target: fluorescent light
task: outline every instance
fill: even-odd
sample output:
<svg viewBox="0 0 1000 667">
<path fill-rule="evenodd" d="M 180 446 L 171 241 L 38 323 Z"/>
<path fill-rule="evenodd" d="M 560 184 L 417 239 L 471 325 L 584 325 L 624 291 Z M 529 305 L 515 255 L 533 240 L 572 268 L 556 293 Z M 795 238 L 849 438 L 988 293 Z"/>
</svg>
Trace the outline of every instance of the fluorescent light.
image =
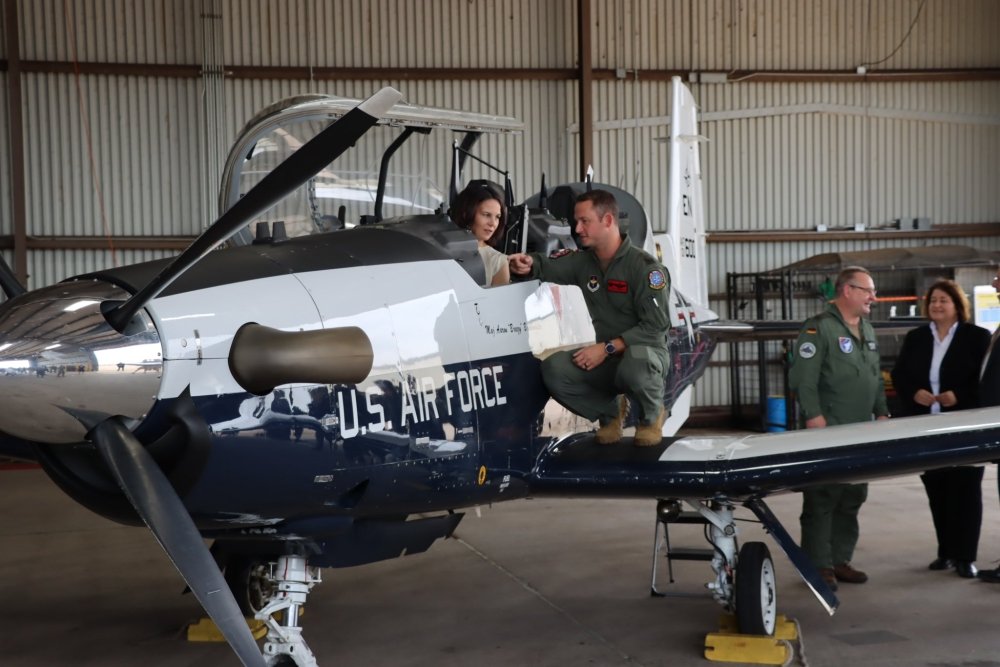
<svg viewBox="0 0 1000 667">
<path fill-rule="evenodd" d="M 44 348 L 44 350 L 49 350 L 57 348 L 61 346 L 61 344 L 60 343 L 56 343 L 51 345 Z"/>
<path fill-rule="evenodd" d="M 0 351 L 6 350 L 14 345 L 14 343 L 5 343 L 2 345 L 0 345 Z"/>
</svg>

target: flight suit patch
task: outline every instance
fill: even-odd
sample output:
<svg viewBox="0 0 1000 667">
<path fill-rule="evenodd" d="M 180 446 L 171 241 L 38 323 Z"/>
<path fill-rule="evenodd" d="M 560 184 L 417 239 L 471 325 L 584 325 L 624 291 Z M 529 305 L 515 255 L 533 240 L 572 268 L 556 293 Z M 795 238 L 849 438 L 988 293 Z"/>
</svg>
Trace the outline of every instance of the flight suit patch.
<svg viewBox="0 0 1000 667">
<path fill-rule="evenodd" d="M 867 341 L 867 345 L 869 350 L 874 352 L 877 348 L 876 342 L 874 341 Z"/>
<path fill-rule="evenodd" d="M 627 294 L 628 292 L 628 285 L 627 281 L 611 279 L 607 281 L 607 290 L 612 293 Z"/>
<path fill-rule="evenodd" d="M 549 256 L 550 259 L 557 259 L 565 256 L 571 254 L 574 250 L 567 248 L 564 248 L 553 251 Z"/>
<path fill-rule="evenodd" d="M 652 289 L 663 289 L 666 285 L 666 280 L 662 272 L 658 270 L 654 270 L 649 273 L 648 277 L 649 287 Z"/>
<path fill-rule="evenodd" d="M 589 279 L 587 284 L 587 288 L 591 293 L 595 292 L 599 289 L 600 285 L 599 279 L 596 275 L 592 275 Z"/>
<path fill-rule="evenodd" d="M 810 342 L 806 342 L 801 345 L 799 349 L 799 356 L 804 359 L 809 359 L 816 355 L 816 348 L 814 344 Z"/>
<path fill-rule="evenodd" d="M 853 352 L 854 347 L 852 339 L 849 337 L 838 337 L 838 343 L 841 350 L 843 352 L 846 354 Z"/>
</svg>

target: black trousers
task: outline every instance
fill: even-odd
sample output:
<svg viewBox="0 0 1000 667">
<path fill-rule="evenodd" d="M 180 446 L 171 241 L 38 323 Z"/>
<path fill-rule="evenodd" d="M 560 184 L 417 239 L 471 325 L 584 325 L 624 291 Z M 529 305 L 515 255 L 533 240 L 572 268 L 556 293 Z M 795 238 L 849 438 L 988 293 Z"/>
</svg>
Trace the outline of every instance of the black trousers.
<svg viewBox="0 0 1000 667">
<path fill-rule="evenodd" d="M 972 562 L 976 560 L 982 517 L 982 504 L 981 483 L 985 469 L 980 466 L 961 466 L 924 472 L 921 476 L 928 497 L 938 544 L 937 557 Z"/>
</svg>

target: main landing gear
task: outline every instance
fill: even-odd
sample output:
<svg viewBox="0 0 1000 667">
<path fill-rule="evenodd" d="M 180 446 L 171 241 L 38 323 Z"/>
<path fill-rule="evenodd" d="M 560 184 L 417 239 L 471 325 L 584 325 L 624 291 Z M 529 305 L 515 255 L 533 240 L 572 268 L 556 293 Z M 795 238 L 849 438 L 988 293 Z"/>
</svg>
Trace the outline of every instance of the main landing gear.
<svg viewBox="0 0 1000 667">
<path fill-rule="evenodd" d="M 309 592 L 321 579 L 319 568 L 309 567 L 304 556 L 279 556 L 275 562 L 265 563 L 256 560 L 235 562 L 227 566 L 227 580 L 245 614 L 263 622 L 267 629 L 263 651 L 268 667 L 318 667 L 314 656 L 302 636 L 302 628 L 299 624 L 300 609 L 304 605 Z M 280 613 L 280 621 L 274 617 Z"/>
<path fill-rule="evenodd" d="M 749 542 L 738 548 L 736 527 L 733 516 L 734 506 L 724 501 L 713 500 L 706 503 L 689 503 L 702 517 L 707 525 L 706 536 L 713 549 L 711 567 L 716 577 L 706 585 L 715 600 L 727 610 L 735 614 L 740 634 L 753 635 L 774 635 L 777 619 L 776 586 L 775 568 L 768 548 L 763 542 Z M 676 503 L 676 514 L 680 514 L 680 504 Z"/>
</svg>

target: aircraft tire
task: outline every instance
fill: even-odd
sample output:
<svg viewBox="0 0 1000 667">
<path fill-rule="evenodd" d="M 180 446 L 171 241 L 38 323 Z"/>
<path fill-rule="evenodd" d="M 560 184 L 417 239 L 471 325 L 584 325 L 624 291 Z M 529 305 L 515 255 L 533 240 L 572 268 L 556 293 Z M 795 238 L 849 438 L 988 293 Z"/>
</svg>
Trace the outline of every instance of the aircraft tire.
<svg viewBox="0 0 1000 667">
<path fill-rule="evenodd" d="M 267 563 L 253 558 L 237 557 L 227 563 L 224 576 L 244 616 L 248 618 L 253 618 L 255 613 L 266 605 L 271 597 L 273 585 L 268 576 L 268 568 Z"/>
<path fill-rule="evenodd" d="M 740 550 L 737 563 L 735 593 L 735 610 L 740 633 L 754 635 L 773 635 L 776 623 L 776 582 L 775 569 L 767 545 L 762 542 L 749 542 L 744 544 Z"/>
</svg>

